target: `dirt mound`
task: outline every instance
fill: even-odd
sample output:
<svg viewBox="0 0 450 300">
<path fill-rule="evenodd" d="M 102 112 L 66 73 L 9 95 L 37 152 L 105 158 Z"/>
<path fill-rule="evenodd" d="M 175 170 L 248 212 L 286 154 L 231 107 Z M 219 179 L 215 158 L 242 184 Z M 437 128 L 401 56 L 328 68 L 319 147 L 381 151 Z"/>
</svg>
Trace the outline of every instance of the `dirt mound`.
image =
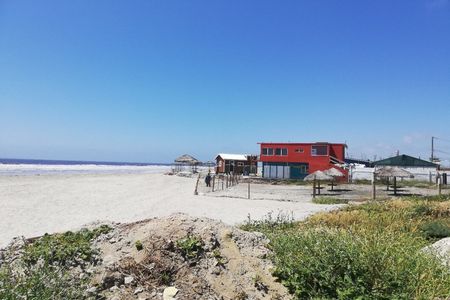
<svg viewBox="0 0 450 300">
<path fill-rule="evenodd" d="M 119 225 L 111 232 L 98 238 L 93 245 L 101 250 L 102 263 L 94 267 L 92 285 L 96 292 L 110 299 L 169 299 L 289 299 L 287 290 L 271 276 L 271 262 L 267 258 L 269 251 L 266 247 L 268 241 L 262 234 L 245 232 L 215 220 L 203 218 L 193 218 L 180 214 L 164 218 L 152 219 L 134 223 Z"/>
</svg>

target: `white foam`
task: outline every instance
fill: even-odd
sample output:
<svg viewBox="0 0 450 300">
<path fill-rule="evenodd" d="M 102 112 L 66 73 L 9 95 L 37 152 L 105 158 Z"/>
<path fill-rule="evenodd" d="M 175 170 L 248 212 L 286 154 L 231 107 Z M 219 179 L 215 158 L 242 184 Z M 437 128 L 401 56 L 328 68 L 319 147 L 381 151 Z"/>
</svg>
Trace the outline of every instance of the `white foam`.
<svg viewBox="0 0 450 300">
<path fill-rule="evenodd" d="M 128 165 L 101 165 L 89 164 L 67 165 L 24 164 L 0 164 L 0 175 L 26 175 L 49 174 L 64 174 L 68 173 L 73 174 L 81 174 L 86 173 L 90 174 L 95 173 L 163 173 L 171 170 L 171 166 L 163 165 L 148 165 L 144 166 Z"/>
</svg>

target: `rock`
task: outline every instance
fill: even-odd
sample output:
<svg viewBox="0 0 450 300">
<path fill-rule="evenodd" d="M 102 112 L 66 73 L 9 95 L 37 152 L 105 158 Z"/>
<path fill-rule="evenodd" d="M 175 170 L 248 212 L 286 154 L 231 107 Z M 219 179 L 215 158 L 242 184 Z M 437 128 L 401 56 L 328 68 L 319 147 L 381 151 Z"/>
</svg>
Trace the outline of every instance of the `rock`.
<svg viewBox="0 0 450 300">
<path fill-rule="evenodd" d="M 89 294 L 95 294 L 97 292 L 97 288 L 95 287 L 90 287 L 92 288 L 89 288 L 85 291 Z"/>
<path fill-rule="evenodd" d="M 142 287 L 139 287 L 135 289 L 134 294 L 135 295 L 136 295 L 143 292 L 144 291 Z"/>
<path fill-rule="evenodd" d="M 117 286 L 122 284 L 124 281 L 122 274 L 118 272 L 109 272 L 108 270 L 102 280 L 102 285 L 104 289 L 107 289 L 113 286 L 117 285 Z"/>
<path fill-rule="evenodd" d="M 429 253 L 436 256 L 443 264 L 450 268 L 450 237 L 448 237 L 438 241 L 433 244 L 422 249 L 424 252 Z"/>
<path fill-rule="evenodd" d="M 131 276 L 128 276 L 124 278 L 124 284 L 127 285 L 131 284 L 134 280 L 135 279 Z"/>
<path fill-rule="evenodd" d="M 140 293 L 138 296 L 138 300 L 143 300 L 152 299 L 152 296 L 150 294 L 143 292 L 145 293 Z M 155 295 L 156 297 L 156 294 Z"/>
<path fill-rule="evenodd" d="M 174 287 L 168 287 L 164 289 L 163 296 L 163 300 L 170 300 L 174 299 L 175 295 L 178 293 L 178 289 L 177 289 Z"/>
</svg>

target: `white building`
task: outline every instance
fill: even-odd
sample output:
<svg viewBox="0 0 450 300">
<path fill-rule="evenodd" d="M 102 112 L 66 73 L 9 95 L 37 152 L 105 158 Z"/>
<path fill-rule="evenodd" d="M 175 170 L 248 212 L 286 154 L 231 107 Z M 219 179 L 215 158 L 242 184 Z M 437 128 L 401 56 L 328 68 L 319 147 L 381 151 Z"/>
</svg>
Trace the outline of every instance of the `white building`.
<svg viewBox="0 0 450 300">
<path fill-rule="evenodd" d="M 399 167 L 413 174 L 414 176 L 414 180 L 426 181 L 430 181 L 434 182 L 438 173 L 438 165 L 421 159 L 406 155 L 397 155 L 399 156 L 392 157 L 374 162 L 373 164 L 376 168 L 386 166 L 394 166 Z M 349 171 L 349 175 L 352 181 L 355 180 L 371 180 L 375 168 L 366 167 L 362 165 L 355 164 L 350 167 Z"/>
</svg>

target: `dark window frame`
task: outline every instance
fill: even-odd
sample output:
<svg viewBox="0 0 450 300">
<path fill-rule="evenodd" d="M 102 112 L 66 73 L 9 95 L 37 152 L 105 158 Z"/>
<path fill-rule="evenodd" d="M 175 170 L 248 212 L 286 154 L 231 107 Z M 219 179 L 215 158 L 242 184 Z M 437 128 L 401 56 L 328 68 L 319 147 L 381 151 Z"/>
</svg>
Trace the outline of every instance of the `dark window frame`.
<svg viewBox="0 0 450 300">
<path fill-rule="evenodd" d="M 329 156 L 329 149 L 328 145 L 312 145 L 311 148 L 311 156 Z M 319 147 L 324 148 L 326 149 L 325 154 L 318 154 L 317 148 Z"/>
<path fill-rule="evenodd" d="M 260 153 L 264 156 L 273 156 L 274 154 L 274 149 L 272 148 L 262 148 L 262 153 Z M 266 153 L 264 153 L 265 151 L 263 150 L 266 150 Z"/>
</svg>

